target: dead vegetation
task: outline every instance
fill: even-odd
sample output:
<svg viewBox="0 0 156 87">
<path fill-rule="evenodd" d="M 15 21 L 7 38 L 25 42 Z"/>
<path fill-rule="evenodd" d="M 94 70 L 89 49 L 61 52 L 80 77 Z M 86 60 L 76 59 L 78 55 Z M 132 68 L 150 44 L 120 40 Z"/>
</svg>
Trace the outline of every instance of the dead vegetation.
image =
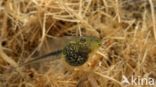
<svg viewBox="0 0 156 87">
<path fill-rule="evenodd" d="M 0 0 L 0 67 L 0 87 L 77 87 L 124 87 L 122 83 L 121 84 L 122 75 L 129 77 L 132 75 L 137 76 L 154 78 L 156 81 L 156 0 Z M 57 48 L 51 48 L 50 45 L 53 45 L 54 42 L 48 43 L 49 38 L 62 38 L 67 36 L 94 36 L 102 39 L 102 45 L 98 52 L 99 55 L 93 55 L 94 59 L 91 62 L 91 67 L 81 67 L 78 69 L 69 68 L 68 66 L 64 66 L 63 60 L 49 61 L 42 62 L 20 69 L 14 69 L 19 66 L 19 64 L 23 63 L 28 60 L 32 57 L 41 55 Z M 59 43 L 64 42 L 58 39 Z M 152 87 L 150 86 L 140 86 L 143 87 Z M 131 87 L 138 87 L 136 86 L 128 86 Z"/>
</svg>

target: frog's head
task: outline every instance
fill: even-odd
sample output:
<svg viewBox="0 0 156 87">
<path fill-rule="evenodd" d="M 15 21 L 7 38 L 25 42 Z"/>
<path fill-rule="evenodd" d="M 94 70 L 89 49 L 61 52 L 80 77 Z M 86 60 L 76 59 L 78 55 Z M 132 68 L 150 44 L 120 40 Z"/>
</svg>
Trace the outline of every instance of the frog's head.
<svg viewBox="0 0 156 87">
<path fill-rule="evenodd" d="M 90 36 L 86 36 L 84 37 L 80 37 L 78 42 L 83 44 L 87 44 L 90 49 L 92 50 L 96 49 L 101 46 L 101 40 L 98 38 Z"/>
<path fill-rule="evenodd" d="M 100 48 L 101 43 L 102 42 L 98 39 L 94 37 L 81 37 L 77 38 L 73 40 L 68 43 L 67 44 L 64 48 L 63 51 L 63 53 L 65 57 L 66 62 L 70 65 L 75 66 L 79 66 L 84 64 L 88 59 L 89 54 L 93 51 L 97 49 L 99 46 Z"/>
</svg>

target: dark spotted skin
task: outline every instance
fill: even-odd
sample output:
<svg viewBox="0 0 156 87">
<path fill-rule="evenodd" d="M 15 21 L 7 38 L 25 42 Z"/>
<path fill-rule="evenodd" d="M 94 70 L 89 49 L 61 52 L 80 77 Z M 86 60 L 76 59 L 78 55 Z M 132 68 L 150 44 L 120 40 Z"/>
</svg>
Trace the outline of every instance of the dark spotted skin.
<svg viewBox="0 0 156 87">
<path fill-rule="evenodd" d="M 63 53 L 65 57 L 65 60 L 69 65 L 74 66 L 79 66 L 84 64 L 88 59 L 89 54 L 91 51 L 91 49 L 86 45 L 88 44 L 77 42 L 78 43 L 74 43 L 70 42 L 72 43 L 67 44 L 63 50 Z"/>
<path fill-rule="evenodd" d="M 49 56 L 55 56 L 63 54 L 64 57 L 66 62 L 70 65 L 73 66 L 78 66 L 82 65 L 88 60 L 89 56 L 89 54 L 99 47 L 101 45 L 101 41 L 97 38 L 93 37 L 81 37 L 79 38 L 75 38 L 75 39 L 68 42 L 67 43 L 64 48 L 57 50 L 59 51 L 54 51 L 46 54 L 42 56 L 40 56 L 29 61 L 21 65 L 21 66 L 28 65 L 39 60 L 49 58 Z"/>
</svg>

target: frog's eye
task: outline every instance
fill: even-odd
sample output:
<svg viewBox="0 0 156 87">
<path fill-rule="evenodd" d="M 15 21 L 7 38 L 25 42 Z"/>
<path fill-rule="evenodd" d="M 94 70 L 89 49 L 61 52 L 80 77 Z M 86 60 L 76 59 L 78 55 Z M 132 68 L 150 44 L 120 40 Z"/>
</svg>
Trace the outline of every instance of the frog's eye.
<svg viewBox="0 0 156 87">
<path fill-rule="evenodd" d="M 87 42 L 86 41 L 86 38 L 82 37 L 81 39 L 80 37 L 80 42 L 83 43 Z"/>
</svg>

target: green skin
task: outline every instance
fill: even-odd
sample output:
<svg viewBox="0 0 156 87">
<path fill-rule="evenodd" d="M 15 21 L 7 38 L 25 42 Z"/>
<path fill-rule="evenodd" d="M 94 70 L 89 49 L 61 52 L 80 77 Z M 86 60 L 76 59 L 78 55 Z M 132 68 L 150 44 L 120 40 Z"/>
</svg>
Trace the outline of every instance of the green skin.
<svg viewBox="0 0 156 87">
<path fill-rule="evenodd" d="M 51 52 L 49 53 L 34 59 L 29 61 L 22 65 L 23 66 L 28 65 L 32 63 L 36 62 L 42 59 L 44 59 L 50 56 L 54 56 L 58 55 L 63 54 L 64 57 L 66 62 L 70 65 L 73 66 L 79 66 L 84 64 L 88 59 L 89 54 L 95 50 L 99 47 L 100 47 L 101 43 L 101 42 L 98 38 L 94 37 L 78 37 L 80 38 L 75 38 L 75 39 L 70 41 L 66 44 L 64 48 L 57 51 Z"/>
</svg>

